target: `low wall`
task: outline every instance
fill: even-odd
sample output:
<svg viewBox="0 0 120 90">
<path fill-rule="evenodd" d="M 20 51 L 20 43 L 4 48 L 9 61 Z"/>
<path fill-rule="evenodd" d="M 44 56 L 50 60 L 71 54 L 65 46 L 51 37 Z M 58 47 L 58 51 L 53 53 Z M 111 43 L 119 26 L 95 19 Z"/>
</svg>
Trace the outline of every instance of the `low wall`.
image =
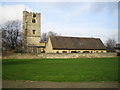
<svg viewBox="0 0 120 90">
<path fill-rule="evenodd" d="M 38 54 L 24 53 L 14 53 L 7 55 L 3 55 L 3 57 L 1 58 L 6 59 L 25 59 L 40 58 L 97 58 L 112 57 L 117 57 L 117 53 L 74 53 L 64 54 L 66 53 L 58 54 L 48 54 L 44 53 Z"/>
</svg>

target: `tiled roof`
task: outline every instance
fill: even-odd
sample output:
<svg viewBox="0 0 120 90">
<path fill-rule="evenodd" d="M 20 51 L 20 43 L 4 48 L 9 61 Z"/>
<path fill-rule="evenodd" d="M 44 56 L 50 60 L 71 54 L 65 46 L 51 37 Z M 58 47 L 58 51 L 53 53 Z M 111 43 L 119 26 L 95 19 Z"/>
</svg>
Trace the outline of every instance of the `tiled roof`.
<svg viewBox="0 0 120 90">
<path fill-rule="evenodd" d="M 100 39 L 98 38 L 87 38 L 75 37 L 71 37 L 57 36 L 53 36 L 51 37 L 50 38 L 51 42 L 53 47 L 53 49 L 57 49 L 70 50 L 88 50 L 86 49 L 93 50 L 105 50 L 106 49 L 104 45 Z"/>
</svg>

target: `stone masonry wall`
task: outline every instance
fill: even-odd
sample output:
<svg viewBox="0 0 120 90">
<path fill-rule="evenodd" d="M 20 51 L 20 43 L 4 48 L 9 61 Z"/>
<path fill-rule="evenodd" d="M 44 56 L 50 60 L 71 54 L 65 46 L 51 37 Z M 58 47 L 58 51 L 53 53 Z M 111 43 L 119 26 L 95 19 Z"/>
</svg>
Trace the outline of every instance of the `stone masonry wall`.
<svg viewBox="0 0 120 90">
<path fill-rule="evenodd" d="M 24 53 L 14 53 L 7 55 L 3 55 L 3 57 L 1 58 L 6 59 L 31 59 L 35 58 L 33 59 L 37 58 L 35 59 L 42 58 L 97 58 L 112 57 L 117 57 L 117 53 L 74 53 L 64 54 L 66 53 L 58 54 L 48 54 L 44 53 L 38 54 Z"/>
</svg>

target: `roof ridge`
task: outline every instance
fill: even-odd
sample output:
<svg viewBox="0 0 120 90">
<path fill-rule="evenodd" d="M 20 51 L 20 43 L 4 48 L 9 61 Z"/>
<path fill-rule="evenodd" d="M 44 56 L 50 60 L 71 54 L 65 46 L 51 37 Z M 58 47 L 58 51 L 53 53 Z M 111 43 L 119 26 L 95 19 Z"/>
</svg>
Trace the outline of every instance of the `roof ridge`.
<svg viewBox="0 0 120 90">
<path fill-rule="evenodd" d="M 88 37 L 78 37 L 66 36 L 49 36 L 52 37 L 57 37 L 70 38 L 80 38 L 83 39 L 81 38 L 88 39 L 100 39 L 100 38 Z"/>
</svg>

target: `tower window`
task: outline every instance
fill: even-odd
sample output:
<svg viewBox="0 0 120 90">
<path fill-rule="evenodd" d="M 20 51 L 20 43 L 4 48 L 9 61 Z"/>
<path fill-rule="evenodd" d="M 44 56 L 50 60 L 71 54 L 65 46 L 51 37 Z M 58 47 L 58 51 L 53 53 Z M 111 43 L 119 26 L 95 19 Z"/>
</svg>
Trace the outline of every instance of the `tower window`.
<svg viewBox="0 0 120 90">
<path fill-rule="evenodd" d="M 36 17 L 36 15 L 37 14 L 33 13 L 33 17 Z"/>
<path fill-rule="evenodd" d="M 36 23 L 36 20 L 34 19 L 32 19 L 32 23 Z"/>
<path fill-rule="evenodd" d="M 35 34 L 35 30 L 33 30 L 33 34 Z"/>
</svg>

